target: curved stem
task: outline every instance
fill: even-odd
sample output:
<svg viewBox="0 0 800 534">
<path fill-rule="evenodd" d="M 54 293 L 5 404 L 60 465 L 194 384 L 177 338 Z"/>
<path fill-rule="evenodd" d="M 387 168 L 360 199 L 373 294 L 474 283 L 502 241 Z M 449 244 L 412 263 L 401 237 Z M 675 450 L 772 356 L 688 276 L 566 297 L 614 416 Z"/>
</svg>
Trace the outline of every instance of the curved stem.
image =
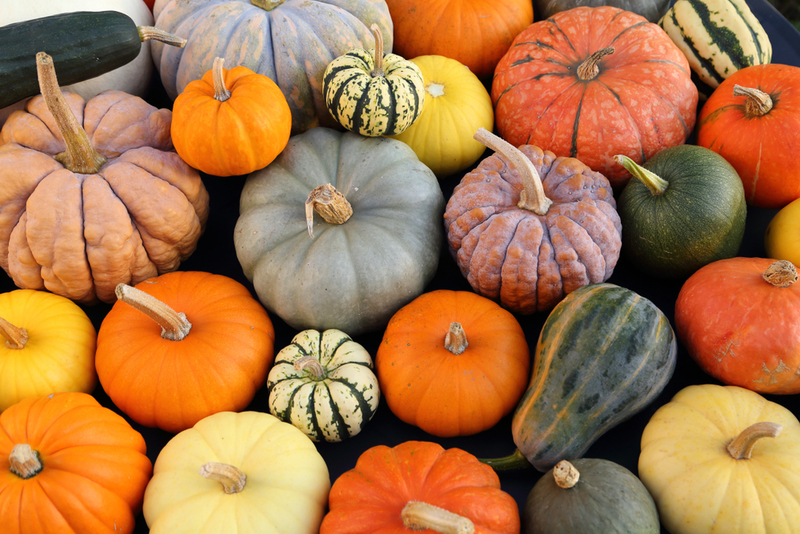
<svg viewBox="0 0 800 534">
<path fill-rule="evenodd" d="M 454 355 L 458 355 L 464 352 L 468 346 L 467 338 L 462 325 L 457 322 L 452 322 L 445 337 L 444 347 Z"/>
<path fill-rule="evenodd" d="M 668 187 L 669 183 L 654 173 L 639 165 L 629 157 L 622 155 L 616 155 L 614 158 L 616 162 L 624 167 L 629 172 L 638 179 L 655 195 L 659 195 L 664 193 Z"/>
<path fill-rule="evenodd" d="M 598 63 L 602 58 L 615 52 L 614 47 L 608 47 L 597 51 L 587 58 L 577 69 L 577 75 L 580 80 L 585 81 L 589 81 L 595 78 L 599 73 L 599 68 Z"/>
<path fill-rule="evenodd" d="M 15 326 L 0 316 L 0 334 L 5 340 L 6 347 L 13 349 L 24 349 L 28 339 L 28 334 L 26 329 Z"/>
<path fill-rule="evenodd" d="M 166 339 L 174 341 L 180 341 L 189 334 L 192 326 L 183 312 L 177 312 L 163 302 L 143 291 L 126 284 L 118 284 L 115 289 L 116 297 L 121 301 L 133 307 L 148 316 L 161 326 L 162 330 L 161 336 Z"/>
<path fill-rule="evenodd" d="M 798 276 L 796 268 L 791 262 L 784 260 L 777 260 L 770 265 L 762 274 L 762 278 L 773 286 L 780 288 L 785 288 L 790 286 L 798 280 Z"/>
<path fill-rule="evenodd" d="M 733 96 L 745 96 L 747 99 L 745 103 L 745 115 L 749 118 L 765 115 L 770 112 L 773 106 L 773 101 L 770 95 L 757 89 L 744 87 L 735 84 L 733 90 Z"/>
<path fill-rule="evenodd" d="M 181 48 L 185 47 L 187 40 L 185 39 L 152 26 L 138 26 L 137 28 L 141 42 L 152 40 L 158 41 L 171 46 L 175 46 Z"/>
<path fill-rule="evenodd" d="M 568 489 L 574 487 L 578 482 L 580 478 L 580 473 L 571 463 L 566 460 L 562 460 L 556 464 L 553 469 L 553 474 L 555 482 L 561 489 Z"/>
<path fill-rule="evenodd" d="M 473 137 L 484 145 L 505 157 L 519 172 L 523 183 L 523 189 L 520 193 L 520 199 L 517 205 L 522 209 L 526 209 L 540 215 L 545 215 L 552 204 L 551 200 L 546 197 L 539 174 L 532 162 L 518 149 L 509 143 L 485 129 L 481 127 Z"/>
<path fill-rule="evenodd" d="M 748 427 L 744 430 L 727 446 L 727 450 L 733 459 L 739 460 L 751 458 L 753 449 L 758 440 L 765 437 L 777 437 L 780 433 L 782 429 L 782 425 L 770 422 L 759 422 Z"/>
<path fill-rule="evenodd" d="M 43 468 L 39 453 L 31 448 L 29 444 L 15 444 L 9 456 L 9 468 L 11 472 L 23 479 L 29 479 L 38 474 Z"/>
<path fill-rule="evenodd" d="M 271 11 L 286 1 L 287 0 L 250 0 L 252 5 L 259 7 L 267 11 Z"/>
<path fill-rule="evenodd" d="M 520 450 L 516 449 L 513 453 L 507 456 L 498 458 L 486 459 L 480 458 L 479 461 L 488 465 L 496 471 L 504 471 L 516 469 L 524 469 L 532 467 L 532 465 Z"/>
<path fill-rule="evenodd" d="M 219 57 L 215 57 L 212 67 L 212 75 L 215 94 L 214 98 L 218 101 L 223 102 L 227 100 L 231 97 L 231 92 L 227 89 L 224 78 L 224 73 L 223 68 L 224 58 Z"/>
<path fill-rule="evenodd" d="M 379 27 L 376 23 L 371 23 L 370 30 L 374 37 L 375 42 L 374 55 L 374 66 L 371 72 L 372 77 L 384 76 L 383 64 L 384 50 L 384 46 L 382 34 Z"/>
<path fill-rule="evenodd" d="M 325 370 L 318 359 L 313 356 L 308 355 L 300 358 L 293 363 L 294 370 L 301 371 L 308 370 L 309 373 L 314 380 L 320 380 L 325 378 Z"/>
<path fill-rule="evenodd" d="M 420 530 L 429 529 L 442 534 L 471 534 L 476 531 L 473 522 L 468 518 L 454 513 L 444 509 L 424 502 L 410 501 L 404 507 L 401 513 L 402 522 L 406 528 L 412 530 Z"/>
<path fill-rule="evenodd" d="M 209 462 L 201 466 L 199 473 L 205 478 L 217 481 L 221 483 L 226 494 L 233 494 L 243 491 L 246 485 L 246 474 L 241 471 L 233 465 L 217 462 Z"/>
<path fill-rule="evenodd" d="M 329 183 L 314 188 L 310 193 L 305 203 L 305 213 L 308 232 L 311 238 L 314 238 L 313 229 L 313 214 L 315 210 L 326 222 L 332 224 L 343 224 L 352 216 L 353 212 L 352 207 L 345 197 Z"/>
</svg>

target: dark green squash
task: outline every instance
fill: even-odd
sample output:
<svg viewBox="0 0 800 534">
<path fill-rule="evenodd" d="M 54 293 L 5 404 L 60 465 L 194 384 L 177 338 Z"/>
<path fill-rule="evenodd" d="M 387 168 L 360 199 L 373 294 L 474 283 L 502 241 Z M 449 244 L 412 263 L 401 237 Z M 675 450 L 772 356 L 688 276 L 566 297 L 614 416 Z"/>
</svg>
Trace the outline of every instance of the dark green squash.
<svg viewBox="0 0 800 534">
<path fill-rule="evenodd" d="M 649 21 L 655 23 L 663 16 L 668 9 L 670 4 L 670 0 L 535 0 L 534 3 L 536 7 L 538 15 L 537 20 L 545 19 L 559 12 L 568 10 L 580 6 L 597 7 L 606 5 L 615 7 L 638 14 L 644 17 Z"/>
<path fill-rule="evenodd" d="M 608 460 L 584 458 L 569 462 L 564 460 L 539 479 L 529 494 L 522 512 L 522 533 L 527 534 L 632 534 L 660 534 L 659 516 L 654 500 L 644 485 L 631 471 L 620 465 Z"/>
<path fill-rule="evenodd" d="M 622 224 L 622 256 L 632 264 L 649 275 L 664 278 L 687 277 L 706 264 L 737 255 L 744 234 L 746 214 L 746 203 L 742 181 L 734 168 L 716 152 L 694 145 L 679 145 L 660 152 L 641 166 L 626 158 L 617 156 L 617 160 L 636 178 L 629 181 L 618 200 L 618 210 Z"/>
</svg>

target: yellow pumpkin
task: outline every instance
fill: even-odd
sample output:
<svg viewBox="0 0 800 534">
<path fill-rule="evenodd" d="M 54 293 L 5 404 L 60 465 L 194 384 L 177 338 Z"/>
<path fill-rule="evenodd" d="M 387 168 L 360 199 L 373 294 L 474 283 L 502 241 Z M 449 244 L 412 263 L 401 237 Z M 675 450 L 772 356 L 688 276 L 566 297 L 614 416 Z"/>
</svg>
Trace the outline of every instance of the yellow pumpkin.
<svg viewBox="0 0 800 534">
<path fill-rule="evenodd" d="M 450 176 L 471 166 L 484 154 L 486 147 L 473 138 L 474 132 L 482 127 L 492 132 L 494 123 L 494 114 L 491 99 L 487 90 L 474 73 L 460 62 L 440 55 L 418 56 L 411 60 L 422 71 L 425 88 L 425 97 L 422 111 L 416 121 L 403 132 L 393 137 L 406 143 L 412 148 L 420 160 L 432 170 L 439 179 Z"/>
<path fill-rule="evenodd" d="M 791 202 L 782 208 L 773 217 L 768 226 L 765 234 L 764 243 L 767 256 L 774 259 L 791 261 L 795 266 L 800 266 L 800 198 Z"/>
<path fill-rule="evenodd" d="M 695 385 L 684 388 L 669 402 L 656 411 L 643 432 L 638 469 L 640 478 L 655 500 L 662 523 L 671 534 L 743 534 L 747 533 L 784 534 L 796 533 L 800 520 L 800 423 L 790 411 L 752 391 L 735 386 Z"/>
<path fill-rule="evenodd" d="M 29 289 L 21 289 L 0 294 L 0 333 L 6 341 L 0 345 L 0 412 L 28 397 L 39 397 L 58 392 L 79 392 L 90 393 L 98 382 L 95 370 L 96 330 L 84 311 L 70 299 L 48 292 Z"/>
</svg>

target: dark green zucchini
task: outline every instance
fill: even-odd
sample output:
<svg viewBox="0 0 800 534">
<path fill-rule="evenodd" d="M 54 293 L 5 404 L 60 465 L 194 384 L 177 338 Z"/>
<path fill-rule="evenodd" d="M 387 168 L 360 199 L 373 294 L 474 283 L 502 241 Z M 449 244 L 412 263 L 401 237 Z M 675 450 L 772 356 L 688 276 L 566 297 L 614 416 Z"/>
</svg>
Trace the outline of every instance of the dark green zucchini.
<svg viewBox="0 0 800 534">
<path fill-rule="evenodd" d="M 123 13 L 114 11 L 97 12 L 73 12 L 44 17 L 0 27 L 0 107 L 4 107 L 39 93 L 35 55 L 43 50 L 53 58 L 60 85 L 64 86 L 96 77 L 128 63 L 138 56 L 143 40 L 156 39 L 178 46 L 184 45 L 186 41 L 151 27 L 137 27 L 133 20 Z"/>
</svg>

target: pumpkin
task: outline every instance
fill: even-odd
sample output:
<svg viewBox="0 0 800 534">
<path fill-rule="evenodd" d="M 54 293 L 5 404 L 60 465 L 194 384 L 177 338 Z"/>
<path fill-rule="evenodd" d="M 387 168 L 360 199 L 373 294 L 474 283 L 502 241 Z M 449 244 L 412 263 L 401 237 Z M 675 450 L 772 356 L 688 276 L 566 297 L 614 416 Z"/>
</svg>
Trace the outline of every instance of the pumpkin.
<svg viewBox="0 0 800 534">
<path fill-rule="evenodd" d="M 394 27 L 396 53 L 408 59 L 424 55 L 441 55 L 455 60 L 465 65 L 481 79 L 490 79 L 498 62 L 508 48 L 515 36 L 533 22 L 533 6 L 531 0 L 507 0 L 501 3 L 487 0 L 387 0 Z"/>
<path fill-rule="evenodd" d="M 73 391 L 91 393 L 97 382 L 95 366 L 96 331 L 90 319 L 82 309 L 67 298 L 41 291 L 21 289 L 0 294 L 0 333 L 4 342 L 0 347 L 0 413 L 25 398 L 42 396 L 56 392 Z"/>
<path fill-rule="evenodd" d="M 386 403 L 394 414 L 402 420 L 436 436 L 445 437 L 474 434 L 492 427 L 513 410 L 525 390 L 529 367 L 529 351 L 523 330 L 513 315 L 492 301 L 468 291 L 438 290 L 421 295 L 395 313 L 386 328 L 376 356 L 376 364 Z"/>
<path fill-rule="evenodd" d="M 370 448 L 360 455 L 354 468 L 344 473 L 334 482 L 329 495 L 329 510 L 322 522 L 319 534 L 370 534 L 374 533 L 397 534 L 429 528 L 433 531 L 484 534 L 519 534 L 520 522 L 517 504 L 510 495 L 501 490 L 498 475 L 471 454 L 457 448 L 446 449 L 433 442 L 407 441 L 393 447 L 381 445 Z"/>
<path fill-rule="evenodd" d="M 338 442 L 358 434 L 374 415 L 378 407 L 380 396 L 379 382 L 373 371 L 372 358 L 363 346 L 355 342 L 346 334 L 338 330 L 332 329 L 327 331 L 306 330 L 297 334 L 290 344 L 278 353 L 267 378 L 267 392 L 270 413 L 282 420 L 293 424 L 314 441 Z"/>
<path fill-rule="evenodd" d="M 749 390 L 737 387 L 706 384 L 689 386 L 678 392 L 671 400 L 656 411 L 647 424 L 642 435 L 638 470 L 640 478 L 653 497 L 664 527 L 673 534 L 700 534 L 716 532 L 735 534 L 753 533 L 786 534 L 796 532 L 800 518 L 800 423 L 789 410 Z"/>
<path fill-rule="evenodd" d="M 401 133 L 392 137 L 409 145 L 423 163 L 427 166 L 441 179 L 451 176 L 470 167 L 484 154 L 486 147 L 472 137 L 472 133 L 482 127 L 488 130 L 493 130 L 494 116 L 491 99 L 486 88 L 472 71 L 458 61 L 443 56 L 429 55 L 410 59 L 421 71 L 425 88 L 425 98 L 420 115 L 412 125 Z"/>
<path fill-rule="evenodd" d="M 174 102 L 171 135 L 177 153 L 191 166 L 214 176 L 243 175 L 266 167 L 282 151 L 289 139 L 291 128 L 291 112 L 283 94 L 272 79 L 241 66 L 228 70 L 222 68 L 223 58 L 216 58 L 212 68 L 199 79 L 188 84 Z"/>
<path fill-rule="evenodd" d="M 108 91 L 86 102 L 80 96 L 60 91 L 49 55 L 36 54 L 43 95 L 29 100 L 25 111 L 14 112 L 0 132 L 0 181 L 5 185 L 0 192 L 0 265 L 20 288 L 45 289 L 83 303 L 114 300 L 114 289 L 118 283 L 133 283 L 174 269 L 194 251 L 208 216 L 208 194 L 198 173 L 183 162 L 173 150 L 170 135 L 171 110 L 159 110 L 137 97 L 118 91 Z"/>
<path fill-rule="evenodd" d="M 275 81 L 285 96 L 292 113 L 292 133 L 297 134 L 315 126 L 338 126 L 327 109 L 322 91 L 322 78 L 326 67 L 335 58 L 372 41 L 368 25 L 377 23 L 384 38 L 384 50 L 392 51 L 393 27 L 388 8 L 383 0 L 338 0 L 334 3 L 320 0 L 158 0 L 153 9 L 159 29 L 187 38 L 185 48 L 151 46 L 152 56 L 167 95 L 174 100 L 190 82 L 202 77 L 215 57 L 223 57 L 227 63 L 246 67 Z"/>
<path fill-rule="evenodd" d="M 580 458 L 601 435 L 642 410 L 657 398 L 672 376 L 676 365 L 677 343 L 672 327 L 664 313 L 649 300 L 628 289 L 612 284 L 590 284 L 571 293 L 554 308 L 545 321 L 537 343 L 529 386 L 516 408 L 512 421 L 512 434 L 517 450 L 508 457 L 484 460 L 497 469 L 509 469 L 530 463 L 540 471 L 547 471 L 563 459 L 571 461 Z"/>
<path fill-rule="evenodd" d="M 96 367 L 100 383 L 114 404 L 134 421 L 149 427 L 157 427 L 174 433 L 189 428 L 206 416 L 224 410 L 238 411 L 246 407 L 263 384 L 273 359 L 274 329 L 268 314 L 241 283 L 225 276 L 202 272 L 176 271 L 140 282 L 134 287 L 121 284 L 117 289 L 118 299 L 101 323 L 97 340 Z"/>
<path fill-rule="evenodd" d="M 550 17 L 557 13 L 581 6 L 593 7 L 597 7 L 605 5 L 614 7 L 641 15 L 650 22 L 657 23 L 670 6 L 670 0 L 535 0 L 534 4 L 541 19 L 545 19 Z"/>
<path fill-rule="evenodd" d="M 269 414 L 257 412 L 220 412 L 200 420 L 191 428 L 176 434 L 161 450 L 155 462 L 152 479 L 145 490 L 143 512 L 150 534 L 193 534 L 199 532 L 250 532 L 292 534 L 316 534 L 324 512 L 330 484 L 327 466 L 311 441 L 299 430 Z"/>
<path fill-rule="evenodd" d="M 439 261 L 442 232 L 441 221 L 444 199 L 436 178 L 405 143 L 391 139 L 363 137 L 350 132 L 344 133 L 325 128 L 315 128 L 290 139 L 286 148 L 272 164 L 248 177 L 241 194 L 239 217 L 234 232 L 236 253 L 245 275 L 252 283 L 261 302 L 296 330 L 313 329 L 320 330 L 337 329 L 354 335 L 383 328 L 396 311 L 421 293 L 434 275 Z"/>
<path fill-rule="evenodd" d="M 800 101 L 800 67 L 776 64 L 769 64 L 742 68 L 722 82 L 703 106 L 698 117 L 697 144 L 719 153 L 736 169 L 743 182 L 747 204 L 762 208 L 777 209 L 800 197 L 800 169 L 793 155 L 800 144 L 800 115 L 796 112 Z"/>
<path fill-rule="evenodd" d="M 92 534 L 133 533 L 136 516 L 141 509 L 145 488 L 151 476 L 152 466 L 146 454 L 145 439 L 119 415 L 102 406 L 90 395 L 80 392 L 61 392 L 42 397 L 29 397 L 12 406 L 0 414 L 0 493 L 3 497 L 2 515 L 3 533 L 16 534 L 33 532 L 73 534 Z"/>
<path fill-rule="evenodd" d="M 330 62 L 324 72 L 322 83 L 326 106 L 337 122 L 348 130 L 367 136 L 395 135 L 404 131 L 416 120 L 422 110 L 425 97 L 424 83 L 421 71 L 415 64 L 396 54 L 383 54 L 383 38 L 376 23 L 371 26 L 376 46 L 370 50 L 356 48 Z"/>
<path fill-rule="evenodd" d="M 592 534 L 596 533 L 617 534 L 639 533 L 659 534 L 661 529 L 657 510 L 653 499 L 638 477 L 626 468 L 609 460 L 589 458 L 583 458 L 572 461 L 562 460 L 540 478 L 527 496 L 522 513 L 523 531 L 527 534 L 557 534 L 568 532 L 575 534 Z"/>
<path fill-rule="evenodd" d="M 618 199 L 618 210 L 624 231 L 622 235 L 622 254 L 635 266 L 650 275 L 661 277 L 687 277 L 703 266 L 716 260 L 737 256 L 744 234 L 747 210 L 741 180 L 733 167 L 723 158 L 711 150 L 693 145 L 680 145 L 662 150 L 641 167 L 625 156 L 619 156 L 620 163 L 636 178 L 628 182 Z"/>
<path fill-rule="evenodd" d="M 498 64 L 492 83 L 491 91 L 498 134 L 513 145 L 532 144 L 561 156 L 575 157 L 592 169 L 605 175 L 616 189 L 621 189 L 630 178 L 630 174 L 613 159 L 619 153 L 640 164 L 667 147 L 683 144 L 694 129 L 698 96 L 687 59 L 661 28 L 638 15 L 609 6 L 595 7 L 578 7 L 558 13 L 546 20 L 534 23 L 516 37 L 510 48 Z"/>
<path fill-rule="evenodd" d="M 607 179 L 575 158 L 556 157 L 553 153 L 529 144 L 517 149 L 486 130 L 479 130 L 475 137 L 498 153 L 485 159 L 456 186 L 447 204 L 444 218 L 449 248 L 461 271 L 477 294 L 496 300 L 513 312 L 528 313 L 550 309 L 567 294 L 586 284 L 603 282 L 611 276 L 620 254 L 621 228 L 611 187 Z"/>
<path fill-rule="evenodd" d="M 680 339 L 689 354 L 705 372 L 726 384 L 744 387 L 761 393 L 780 394 L 792 394 L 800 392 L 800 329 L 800 311 L 796 304 L 800 290 L 794 265 L 784 260 L 737 257 L 714 262 L 697 271 L 682 286 L 675 305 L 675 326 Z"/>
<path fill-rule="evenodd" d="M 764 246 L 767 257 L 775 259 L 786 260 L 795 265 L 800 265 L 800 198 L 788 204 L 774 215 L 767 226 L 764 238 Z"/>
</svg>

